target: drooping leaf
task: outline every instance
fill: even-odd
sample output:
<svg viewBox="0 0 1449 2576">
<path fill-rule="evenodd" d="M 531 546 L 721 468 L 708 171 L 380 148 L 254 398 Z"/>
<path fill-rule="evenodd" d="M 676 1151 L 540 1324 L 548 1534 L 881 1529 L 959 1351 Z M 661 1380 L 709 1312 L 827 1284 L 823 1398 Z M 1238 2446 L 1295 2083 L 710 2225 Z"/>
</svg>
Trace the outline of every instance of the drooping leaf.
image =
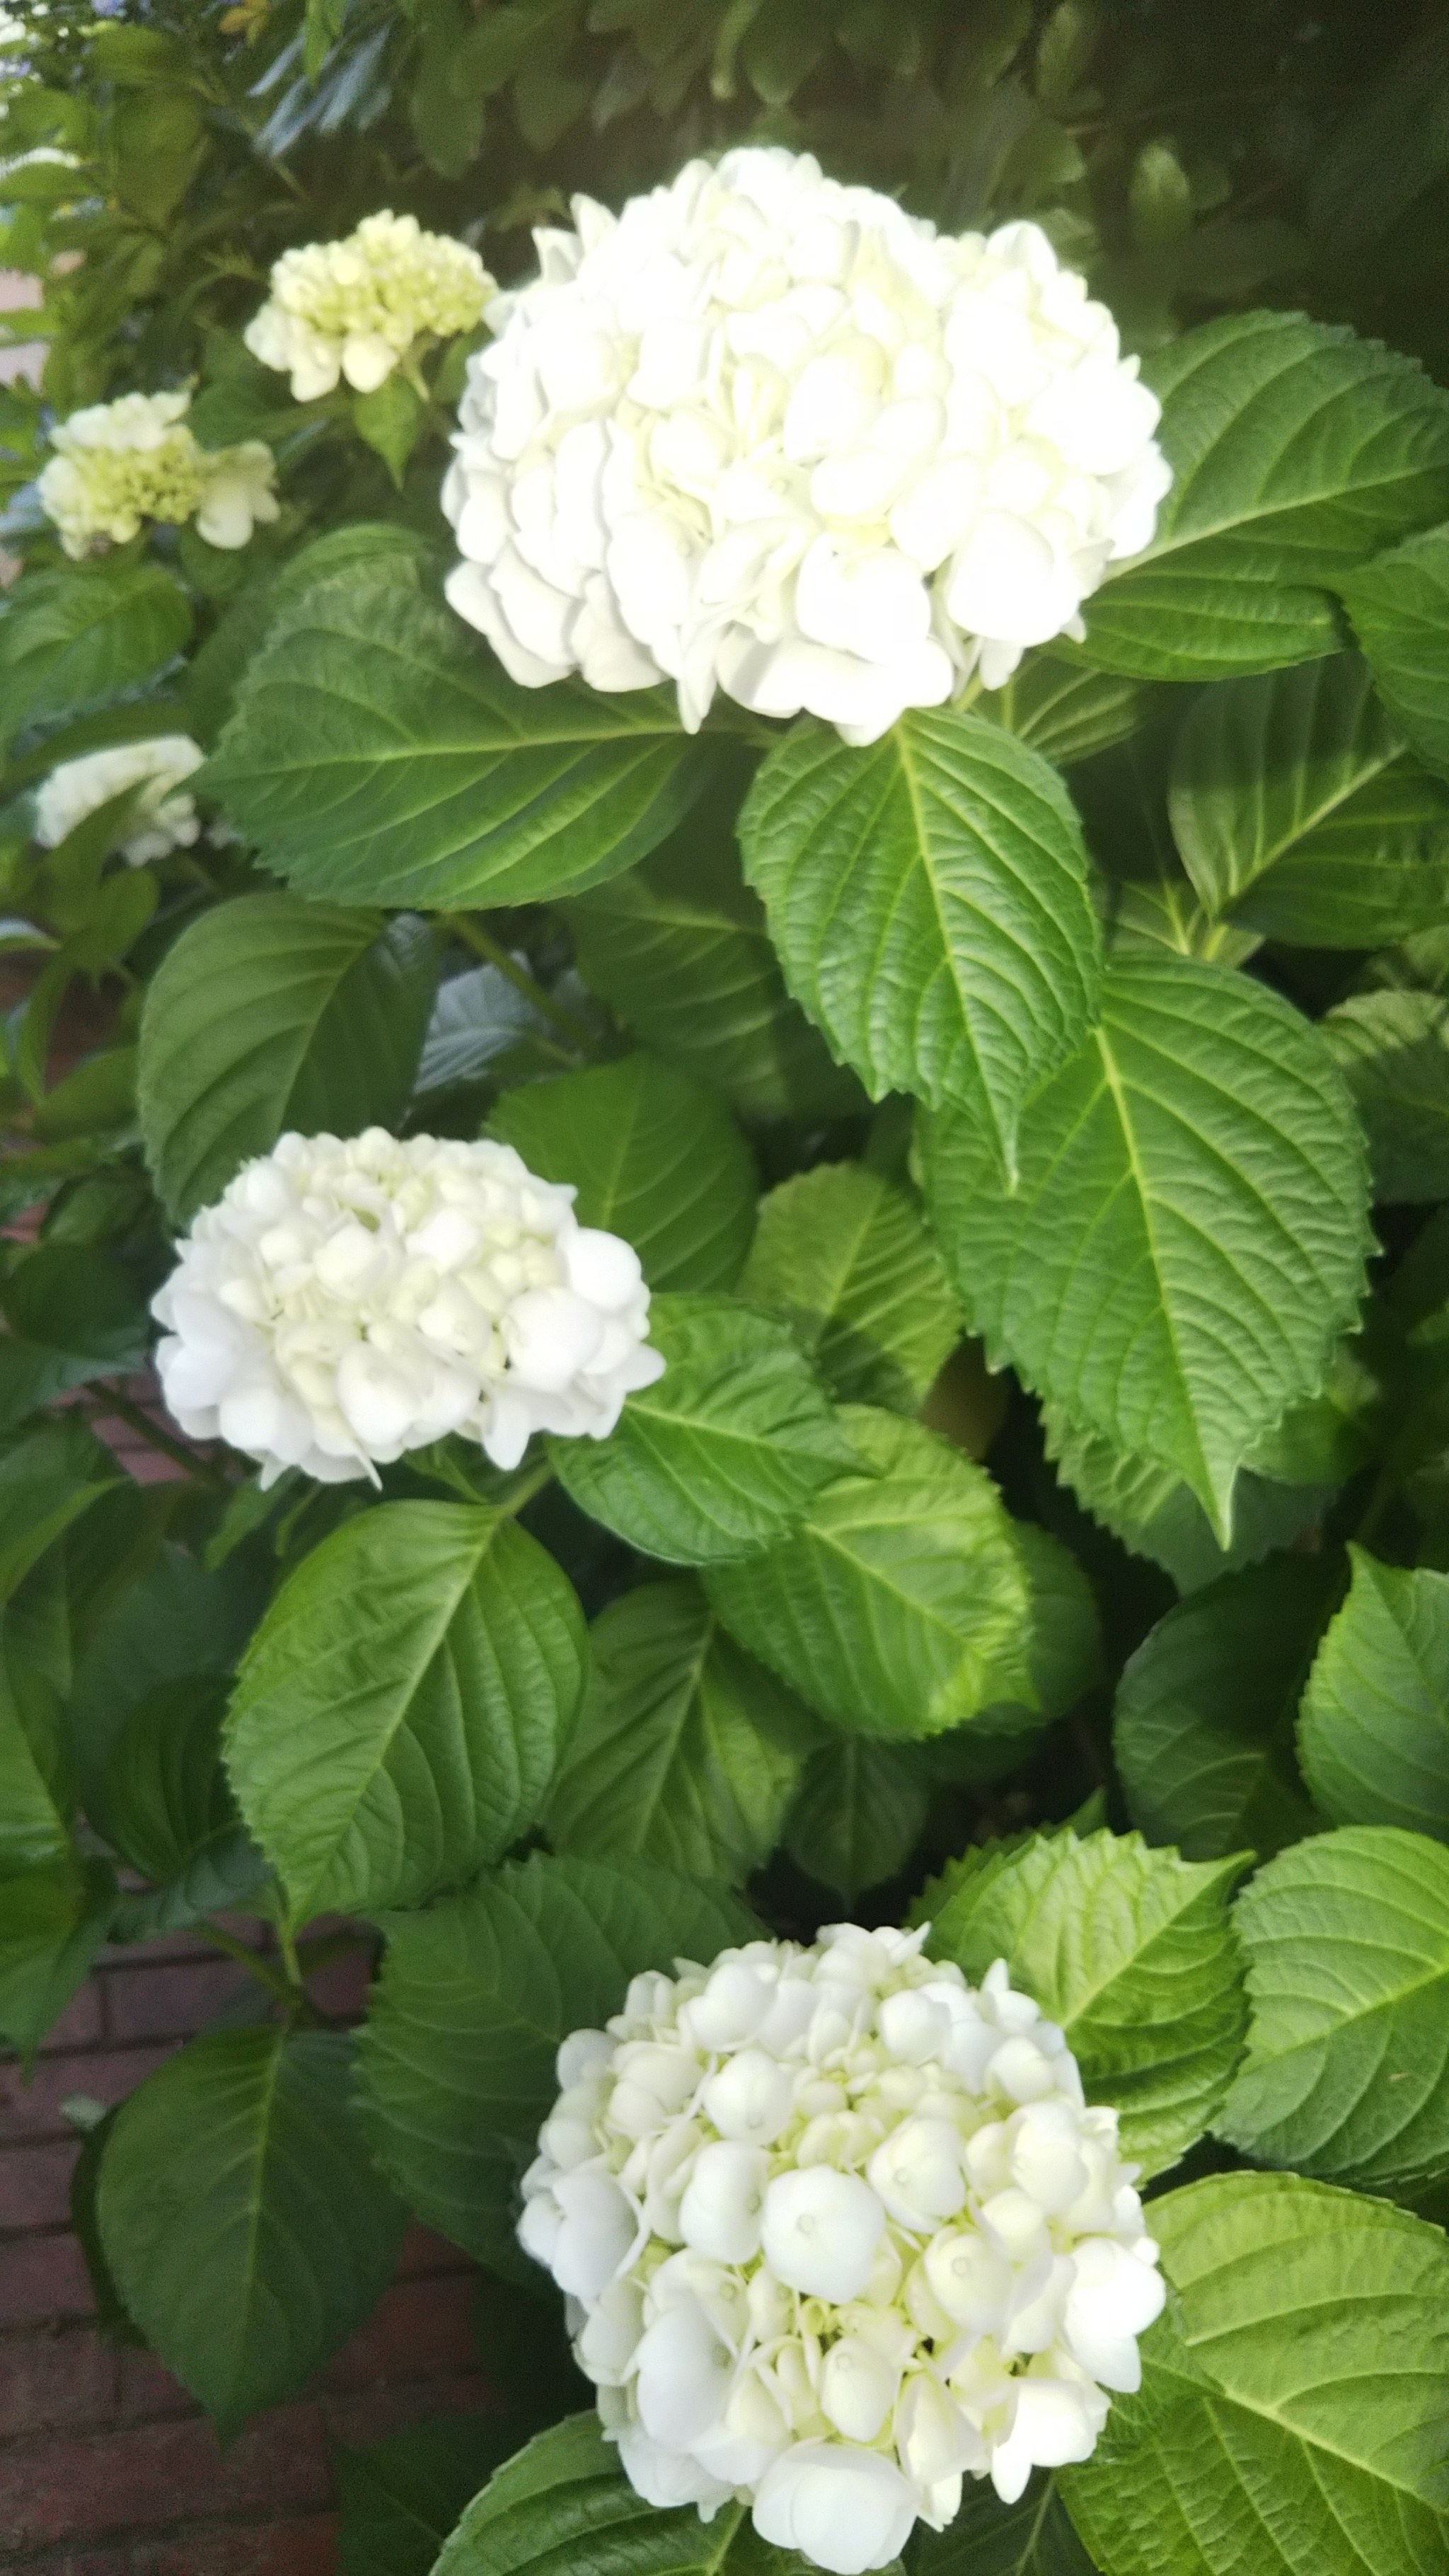
<svg viewBox="0 0 1449 2576">
<path fill-rule="evenodd" d="M 728 799 L 716 815 L 712 799 L 641 866 L 563 905 L 585 982 L 659 1055 L 725 1097 L 741 1117 L 754 1122 L 847 1115 L 865 1104 L 856 1075 L 833 1062 L 821 1037 L 785 989 L 759 900 L 740 878 Z"/>
<path fill-rule="evenodd" d="M 36 720 L 79 712 L 87 703 L 117 695 L 149 679 L 184 648 L 191 630 L 191 614 L 184 591 L 158 564 L 118 563 L 30 574 L 22 588 L 10 596 L 0 617 L 0 728 L 6 735 Z"/>
<path fill-rule="evenodd" d="M 871 750 L 851 750 L 823 723 L 801 724 L 769 755 L 746 801 L 739 823 L 747 875 L 761 896 L 787 983 L 875 1098 L 906 1089 L 933 1104 L 967 1103 L 1010 1165 L 1023 1101 L 1078 1047 L 1097 1007 L 1101 950 L 1079 822 L 1058 777 L 1042 756 L 978 717 L 944 710 L 909 713 Z"/>
<path fill-rule="evenodd" d="M 8 1430 L 28 1413 L 75 1386 L 112 1374 L 124 1374 L 143 1366 L 152 1332 L 144 1300 L 131 1273 L 103 1246 L 58 1242 L 42 1243 L 14 1265 L 0 1291 L 0 1306 L 10 1330 L 0 1341 L 0 1430 Z"/>
<path fill-rule="evenodd" d="M 1291 2166 L 1324 2179 L 1389 2191 L 1449 2170 L 1449 1852 L 1420 1834 L 1367 1826 L 1320 1835 L 1281 1855 L 1255 1877 L 1238 1902 L 1234 1918 L 1246 1953 L 1252 2018 L 1247 2056 L 1215 2124 L 1219 2134 L 1260 2163 Z"/>
<path fill-rule="evenodd" d="M 346 1523 L 306 1557 L 278 1594 L 247 1650 L 226 1724 L 227 1766 L 246 1822 L 283 1880 L 295 1917 L 420 1902 L 496 1861 L 539 1812 L 584 1679 L 584 1623 L 571 1584 L 552 1557 L 512 1521 L 482 1506 L 404 1501 L 382 1506 Z"/>
<path fill-rule="evenodd" d="M 702 1088 L 642 1050 L 621 1060 L 506 1093 L 489 1120 L 488 1133 L 515 1147 L 531 1170 L 546 1180 L 576 1184 L 575 1213 L 582 1224 L 619 1234 L 639 1253 L 646 1279 L 653 1289 L 720 1289 L 736 1284 L 755 1224 L 756 1181 L 751 1153 L 724 1108 Z"/>
<path fill-rule="evenodd" d="M 1335 650 L 1338 640 L 1328 589 L 1381 548 L 1443 516 L 1449 504 L 1449 402 L 1413 362 L 1343 328 L 1276 311 L 1226 313 L 1151 353 L 1142 373 L 1164 404 L 1159 440 L 1175 475 L 1147 554 L 1112 574 L 1087 607 L 1086 657 L 1101 667 L 1149 679 L 1211 680 L 1308 661 Z"/>
<path fill-rule="evenodd" d="M 76 1764 L 83 1803 L 105 1830 L 106 1789 L 113 1749 L 131 1713 L 148 1697 L 181 1684 L 191 1684 L 204 1697 L 211 1682 L 231 1675 L 263 1601 L 255 1573 L 237 1563 L 210 1574 L 185 1549 L 167 1539 L 101 1611 L 78 1657 L 67 1712 L 67 1733 Z"/>
<path fill-rule="evenodd" d="M 1110 971 L 1102 1022 L 1080 1054 L 1037 1095 L 1021 1128 L 1019 1189 L 1009 1197 L 996 1181 L 985 1141 L 957 1112 L 926 1120 L 922 1156 L 935 1233 L 958 1290 L 987 1342 L 1074 1423 L 1122 1449 L 1173 1468 L 1198 1496 L 1225 1544 L 1237 1468 L 1287 1406 L 1318 1391 L 1334 1341 L 1358 1306 L 1367 1236 L 1362 1146 L 1346 1093 L 1321 1037 L 1266 988 L 1221 968 L 1141 957 L 1123 957 Z"/>
<path fill-rule="evenodd" d="M 314 899 L 446 909 L 459 905 L 517 903 L 578 889 L 629 867 L 671 829 L 711 777 L 714 748 L 684 737 L 671 697 L 660 691 L 599 696 L 569 682 L 541 692 L 513 684 L 459 620 L 422 592 L 408 564 L 386 557 L 355 563 L 282 605 L 238 689 L 235 709 L 207 773 L 207 784 L 277 872 Z"/>
<path fill-rule="evenodd" d="M 1434 993 L 1388 989 L 1350 996 L 1324 1017 L 1323 1031 L 1353 1096 L 1367 1138 L 1375 1198 L 1385 1202 L 1435 1202 L 1449 1195 L 1449 1000 Z"/>
<path fill-rule="evenodd" d="M 0 1875 L 0 2038 L 28 2058 L 89 1972 L 109 1928 L 115 1908 L 115 1877 L 105 1862 L 67 1857 Z"/>
<path fill-rule="evenodd" d="M 445 2416 L 389 2435 L 360 2449 L 335 2445 L 333 2457 L 341 2511 L 338 2540 L 343 2576 L 429 2576 L 441 2547 L 465 2508 L 516 2445 L 517 2433 L 506 2415 Z"/>
<path fill-rule="evenodd" d="M 1140 2442 L 1115 2445 L 1110 2457 L 1059 2473 L 1066 2505 L 1093 2558 L 1123 2576 L 1325 2576 L 1422 2576 L 1441 2561 L 1449 2541 L 1443 2437 L 1443 2389 L 1449 2370 L 1449 2250 L 1440 2231 L 1390 2205 L 1288 2175 L 1220 2174 L 1153 2201 L 1151 2224 L 1178 2300 L 1185 2367 L 1170 2367 Z"/>
<path fill-rule="evenodd" d="M 382 2163 L 416 2213 L 497 2270 L 537 2278 L 513 2237 L 516 2183 L 536 2149 L 537 2131 L 556 2093 L 554 2061 L 559 2042 L 577 2027 L 600 2027 L 621 2005 L 630 1976 L 649 1967 L 672 1971 L 680 1955 L 708 1964 L 725 1946 L 753 1937 L 754 1919 L 731 1893 L 632 1860 L 624 1865 L 535 1855 L 426 1910 L 390 1918 L 387 1956 L 358 2048 L 368 2134 Z"/>
<path fill-rule="evenodd" d="M 0 1872 L 64 1860 L 70 1848 L 67 1799 L 61 1753 L 60 1696 L 45 1660 L 26 1639 L 23 1622 L 9 1605 L 0 1615 Z"/>
<path fill-rule="evenodd" d="M 697 1584 L 680 1581 L 642 1586 L 610 1604 L 591 1627 L 589 1677 L 578 1720 L 545 1810 L 545 1828 L 556 1851 L 621 1860 L 633 1853 L 688 1875 L 740 1883 L 770 1856 L 817 1727 L 788 1691 L 725 1634 Z"/>
<path fill-rule="evenodd" d="M 849 1900 L 891 1878 L 904 1867 L 924 1827 L 930 1806 L 930 1776 L 916 1746 L 884 1743 L 858 1734 L 823 1743 L 811 1756 L 786 1824 L 786 1842 L 792 1858 L 807 1875 Z"/>
<path fill-rule="evenodd" d="M 605 2441 L 595 2413 L 576 2415 L 542 2433 L 498 2472 L 466 2511 L 438 2560 L 433 2576 L 544 2576 L 547 2569 L 608 2567 L 612 2576 L 788 2576 L 793 2554 L 770 2549 L 753 2535 L 746 2502 L 730 2501 L 707 2525 L 693 2506 L 664 2510 L 647 2504 L 627 2482 L 614 2447 Z"/>
<path fill-rule="evenodd" d="M 256 2410 L 292 2394 L 367 2314 L 392 2273 L 405 2215 L 370 2163 L 350 2105 L 352 2040 L 344 2033 L 256 2027 L 205 2034 L 157 2069 L 123 2104 L 104 2156 L 96 2200 L 103 2249 L 125 2304 L 163 2361 L 201 2401 L 225 2438 Z"/>
<path fill-rule="evenodd" d="M 1033 1694 L 1022 1650 L 1030 1603 L 1026 1571 L 996 1489 L 985 1472 L 920 1425 L 860 1406 L 841 1415 L 860 1462 L 820 1491 L 795 1535 L 741 1566 L 712 1568 L 705 1579 L 711 1600 L 729 1630 L 816 1709 L 840 1726 L 883 1737 L 928 1737 L 967 1722 L 1015 1680 L 1027 1701 Z"/>
<path fill-rule="evenodd" d="M 223 1770 L 221 1732 L 227 1693 L 224 1678 L 195 1675 L 150 1690 L 127 1711 L 110 1748 L 101 1800 L 89 1812 L 128 1863 L 157 1884 L 148 1895 L 123 1899 L 123 1920 L 128 1937 L 179 1929 L 210 1914 L 242 1906 L 270 1876 L 266 1860 L 241 1822 Z"/>
<path fill-rule="evenodd" d="M 909 1413 L 917 1410 L 960 1334 L 959 1315 L 938 1256 L 908 1195 L 883 1175 L 856 1163 L 832 1163 L 785 1181 L 761 1202 L 758 1228 L 741 1283 L 742 1295 L 788 1314 L 838 1400 L 870 1403 Z"/>
<path fill-rule="evenodd" d="M 53 1419 L 20 1437 L 0 1453 L 0 1603 L 9 1599 L 35 1563 L 64 1531 L 106 1496 L 122 1487 L 125 1479 L 111 1456 L 78 1420 Z"/>
<path fill-rule="evenodd" d="M 1421 768 L 1374 694 L 1368 666 L 1356 654 L 1339 654 L 1284 671 L 1231 681 L 1198 696 L 1177 739 L 1169 796 L 1174 834 L 1186 867 L 1208 911 L 1291 943 L 1356 949 L 1404 935 L 1440 917 L 1449 905 L 1449 789 Z"/>
<path fill-rule="evenodd" d="M 551 1439 L 549 1457 L 559 1480 L 581 1509 L 639 1549 L 672 1564 L 710 1564 L 754 1555 L 797 1526 L 813 1495 L 850 1460 L 849 1445 L 790 1327 L 772 1316 L 724 1297 L 697 1295 L 659 1298 L 651 1309 L 649 1335 L 668 1363 L 660 1381 L 627 1399 L 619 1424 L 605 1441 Z"/>
<path fill-rule="evenodd" d="M 247 896 L 205 912 L 176 939 L 148 989 L 141 1028 L 138 1100 L 148 1159 L 167 1208 L 180 1220 L 215 1200 L 246 1158 L 268 1151 L 284 1130 L 349 1136 L 396 1119 L 411 1091 L 431 1002 L 436 969 L 432 939 L 416 916 L 388 924 L 376 913 L 331 911 L 273 892 Z"/>
<path fill-rule="evenodd" d="M 1299 1777 L 1294 1747 L 1298 1707 L 1318 1640 L 1343 1590 L 1340 1560 L 1276 1556 L 1266 1564 L 1225 1575 L 1167 1613 L 1127 1663 L 1114 1707 L 1114 1751 L 1133 1818 L 1152 1843 L 1173 1842 L 1190 1860 L 1205 1860 L 1252 1848 L 1265 1858 L 1311 1829 L 1314 1816 Z"/>
<path fill-rule="evenodd" d="M 1154 2173 L 1172 2165 L 1211 2126 L 1239 2060 L 1247 2024 L 1242 1957 L 1227 1908 L 1243 1859 L 1191 1864 L 1169 1850 L 1150 1850 L 1138 1835 L 1062 1832 L 955 1863 L 919 1900 L 914 1919 L 931 1921 L 931 1954 L 954 1960 L 975 1984 L 998 1956 L 1006 1959 L 1010 1976 L 1063 2029 L 1079 2064 L 1088 2099 L 1114 2104 L 1121 2116 L 1122 2151 Z"/>
<path fill-rule="evenodd" d="M 1352 1547 L 1349 1595 L 1327 1630 L 1314 1662 L 1303 1699 L 1298 1744 L 1305 1779 L 1320 1809 L 1337 1824 L 1396 1825 L 1449 1840 L 1449 1576 L 1429 1569 L 1407 1570 L 1382 1564 L 1360 1547 Z"/>
<path fill-rule="evenodd" d="M 1433 769 L 1449 775 L 1449 715 L 1446 711 L 1446 689 L 1449 685 L 1449 527 L 1433 528 L 1361 565 L 1337 583 L 1381 695 L 1408 739 Z"/>
</svg>

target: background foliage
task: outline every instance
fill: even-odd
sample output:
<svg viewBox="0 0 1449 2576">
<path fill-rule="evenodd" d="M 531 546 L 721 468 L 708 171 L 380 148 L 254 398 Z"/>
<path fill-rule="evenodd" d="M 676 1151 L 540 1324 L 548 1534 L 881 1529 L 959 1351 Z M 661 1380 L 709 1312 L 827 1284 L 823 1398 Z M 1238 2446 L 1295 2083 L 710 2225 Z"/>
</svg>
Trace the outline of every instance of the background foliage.
<svg viewBox="0 0 1449 2576">
<path fill-rule="evenodd" d="M 510 2215 L 564 2032 L 615 2010 L 628 1974 L 741 1936 L 921 1910 L 969 1975 L 1001 1956 L 1057 2019 L 1148 2175 L 1174 2301 L 1093 2462 L 911 2544 L 917 2576 L 1422 2575 L 1445 2558 L 1449 2123 L 1449 397 L 1449 23 L 1440 7 L 1295 0 L 1060 0 L 274 0 L 108 9 L 51 0 L 0 120 L 0 261 L 43 282 L 44 382 L 0 395 L 5 542 L 25 566 L 0 609 L 0 847 L 10 968 L 0 1383 L 0 2030 L 31 2052 L 106 1940 L 268 1918 L 252 2025 L 208 2033 L 146 2082 L 86 2148 L 77 2212 L 104 2294 L 229 2428 L 299 2385 L 372 2303 L 411 2208 L 489 2267 L 479 2327 L 514 2409 L 496 2428 L 429 2427 L 342 2464 L 349 2567 L 484 2576 L 607 2545 L 619 2570 L 756 2567 L 748 2535 L 639 2507 L 600 2445 Z M 578 187 L 614 201 L 742 134 L 803 146 L 953 228 L 1028 213 L 1112 304 L 1161 395 L 1177 482 L 1152 554 L 1093 601 L 1084 649 L 1043 651 L 976 709 L 909 717 L 872 751 L 729 719 L 687 744 L 663 697 L 519 692 L 442 604 L 438 483 L 465 350 L 441 354 L 428 393 L 293 404 L 239 342 L 276 254 L 387 204 L 472 240 L 506 279 Z M 142 1359 L 173 1232 L 282 1131 L 374 1123 L 506 1140 L 640 1249 L 670 1370 L 601 1446 L 557 1444 L 510 1479 L 450 1442 L 359 1488 L 257 1490 L 242 1461 L 166 1443 L 184 1478 L 138 1489 L 92 1432 Z M 267 438 L 282 465 L 283 517 L 237 556 L 168 530 L 70 566 L 29 493 L 49 422 L 85 402 L 193 379 L 202 439 Z M 32 791 L 59 758 L 183 727 L 212 755 L 199 788 L 236 836 L 138 872 L 115 863 L 123 810 L 37 850 Z M 327 2028 L 307 1976 L 354 1938 L 380 1961 L 362 2032 Z M 54 1079 L 56 1019 L 84 994 L 95 1044 Z"/>
</svg>

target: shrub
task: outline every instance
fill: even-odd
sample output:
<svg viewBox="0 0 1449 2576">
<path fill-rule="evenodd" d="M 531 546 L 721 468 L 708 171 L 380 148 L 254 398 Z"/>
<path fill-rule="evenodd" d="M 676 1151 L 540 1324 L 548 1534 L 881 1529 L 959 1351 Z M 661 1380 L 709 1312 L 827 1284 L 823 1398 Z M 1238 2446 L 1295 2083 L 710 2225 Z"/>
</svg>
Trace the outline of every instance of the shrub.
<svg viewBox="0 0 1449 2576">
<path fill-rule="evenodd" d="M 75 2205 L 103 2316 L 152 2345 L 227 2433 L 303 2384 L 379 2295 L 411 2211 L 480 2261 L 479 2337 L 501 2410 L 341 2458 L 346 2564 L 405 2570 L 907 2568 L 913 2576 L 1422 2574 L 1446 2549 L 1449 1701 L 1449 813 L 1448 52 L 1435 11 L 973 0 L 242 0 L 207 10 L 52 1 L 4 25 L 0 263 L 40 280 L 43 376 L 0 395 L 10 581 L 0 613 L 0 847 L 10 968 L 0 1381 L 0 2031 L 30 2056 L 104 1946 L 192 1929 L 251 1968 L 256 2008 L 188 2044 L 87 2137 Z M 313 1980 L 349 1948 L 375 1971 L 360 2029 L 328 2020 Z M 133 1483 L 96 1431 L 120 1415 L 173 1472 Z"/>
</svg>

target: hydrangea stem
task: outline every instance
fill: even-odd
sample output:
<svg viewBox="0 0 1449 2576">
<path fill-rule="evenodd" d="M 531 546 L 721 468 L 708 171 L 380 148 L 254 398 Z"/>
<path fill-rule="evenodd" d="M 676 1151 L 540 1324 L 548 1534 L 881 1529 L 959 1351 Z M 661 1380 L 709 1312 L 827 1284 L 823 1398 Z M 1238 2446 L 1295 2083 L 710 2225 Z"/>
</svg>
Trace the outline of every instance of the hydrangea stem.
<svg viewBox="0 0 1449 2576">
<path fill-rule="evenodd" d="M 591 1031 L 515 960 L 499 941 L 466 914 L 451 913 L 441 916 L 440 926 L 492 966 L 566 1037 L 571 1050 L 593 1053 L 595 1042 Z"/>
</svg>

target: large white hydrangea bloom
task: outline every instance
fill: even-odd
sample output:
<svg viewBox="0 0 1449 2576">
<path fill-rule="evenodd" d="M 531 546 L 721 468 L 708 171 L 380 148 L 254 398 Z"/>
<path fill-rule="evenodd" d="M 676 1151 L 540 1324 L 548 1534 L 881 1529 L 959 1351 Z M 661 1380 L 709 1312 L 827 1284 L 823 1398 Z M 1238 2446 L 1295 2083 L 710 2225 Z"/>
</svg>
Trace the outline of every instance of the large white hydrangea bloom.
<svg viewBox="0 0 1449 2576">
<path fill-rule="evenodd" d="M 383 211 L 367 216 L 346 239 L 288 249 L 272 266 L 269 298 L 245 330 L 245 345 L 264 365 L 289 374 L 294 398 L 310 402 L 332 391 L 343 377 L 356 391 L 375 391 L 419 340 L 451 336 L 474 328 L 496 287 L 477 252 L 454 238 L 423 232 L 415 217 Z"/>
<path fill-rule="evenodd" d="M 202 829 L 193 797 L 181 785 L 205 760 L 201 747 L 189 736 L 176 733 L 100 750 L 59 765 L 37 791 L 35 810 L 35 838 L 43 847 L 55 847 L 90 814 L 130 788 L 144 786 L 129 834 L 120 845 L 121 856 L 133 867 L 162 858 L 178 847 L 190 847 Z"/>
<path fill-rule="evenodd" d="M 76 412 L 50 432 L 54 453 L 36 482 L 39 502 L 60 532 L 65 552 L 81 560 L 100 539 L 123 544 L 135 537 L 146 519 L 177 525 L 194 518 L 201 537 L 219 549 L 236 550 L 248 542 L 256 524 L 275 521 L 280 507 L 275 491 L 275 459 L 264 441 L 250 440 L 219 450 L 203 450 L 186 420 L 191 394 L 184 390 L 148 395 L 134 393 Z"/>
<path fill-rule="evenodd" d="M 1028 646 L 1082 632 L 1078 610 L 1109 564 L 1146 546 L 1171 475 L 1153 439 L 1160 407 L 1121 352 L 1113 319 L 1029 222 L 982 235 L 942 236 L 876 191 L 827 180 L 814 158 L 768 147 L 689 163 L 671 186 L 629 201 L 620 216 L 576 197 L 574 232 L 539 231 L 540 278 L 488 306 L 494 342 L 472 358 L 444 500 L 463 558 L 447 582 L 451 605 L 488 637 L 515 680 L 538 686 L 576 670 L 603 691 L 675 680 L 684 726 L 698 728 L 717 689 L 771 718 L 811 710 L 857 744 L 874 740 L 908 707 L 943 703 L 972 672 L 1000 686 Z"/>
<path fill-rule="evenodd" d="M 1084 2107 L 1079 2073 L 1062 2035 L 995 1965 L 975 1992 L 956 1968 L 923 1957 L 924 1930 L 909 1934 L 838 1925 L 809 1949 L 765 1939 L 723 1954 L 711 1968 L 638 1976 L 606 2032 L 576 2032 L 558 2052 L 560 2093 L 525 2181 L 520 2239 L 568 2295 L 576 2360 L 598 2389 L 600 2415 L 634 2487 L 655 2505 L 696 2504 L 706 2521 L 731 2496 L 749 2497 L 760 2536 L 842 2576 L 889 2564 L 919 2517 L 939 2530 L 959 2511 L 963 2477 L 989 2475 L 1004 2501 L 1019 2497 L 1033 2469 L 1087 2458 L 1108 2415 L 1109 2394 L 1139 2385 L 1137 2342 L 1166 2295 L 1111 2109 Z"/>
<path fill-rule="evenodd" d="M 218 1202 L 197 1217 L 151 1310 L 167 1329 L 156 1362 L 167 1405 L 188 1436 L 222 1439 L 262 1463 L 264 1489 L 289 1466 L 329 1484 L 374 1474 L 375 1466 L 457 1430 L 477 1439 L 496 1466 L 516 1466 L 533 1431 L 607 1436 L 628 1394 L 662 1375 L 664 1360 L 645 1340 L 650 1299 L 635 1251 L 618 1237 L 576 1223 L 572 1188 L 535 1179 L 512 1148 L 498 1143 L 408 1138 L 373 1129 L 354 1139 L 285 1134 L 270 1154 L 246 1164 Z"/>
</svg>

